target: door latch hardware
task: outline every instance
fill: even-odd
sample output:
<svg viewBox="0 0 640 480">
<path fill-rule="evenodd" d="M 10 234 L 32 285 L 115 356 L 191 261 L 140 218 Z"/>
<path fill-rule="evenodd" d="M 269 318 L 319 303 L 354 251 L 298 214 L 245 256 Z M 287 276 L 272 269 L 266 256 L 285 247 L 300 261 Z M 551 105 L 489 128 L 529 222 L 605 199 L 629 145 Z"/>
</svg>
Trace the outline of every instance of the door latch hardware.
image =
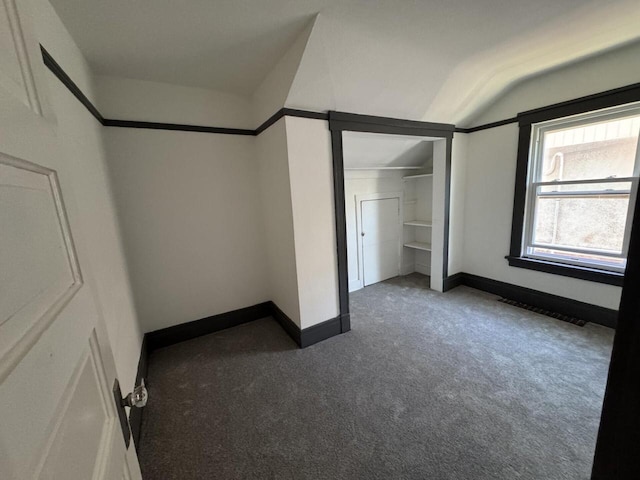
<svg viewBox="0 0 640 480">
<path fill-rule="evenodd" d="M 140 385 L 136 386 L 133 391 L 123 398 L 117 377 L 114 382 L 113 391 L 113 395 L 126 447 L 128 448 L 130 444 L 131 432 L 129 423 L 125 407 L 132 407 L 141 408 L 146 405 L 148 398 L 148 392 L 144 384 L 144 380 L 141 381 Z"/>
<path fill-rule="evenodd" d="M 128 407 L 132 407 L 141 408 L 146 406 L 148 399 L 148 392 L 145 386 L 144 379 L 142 379 L 140 385 L 136 386 L 132 392 L 122 399 L 122 406 Z"/>
</svg>

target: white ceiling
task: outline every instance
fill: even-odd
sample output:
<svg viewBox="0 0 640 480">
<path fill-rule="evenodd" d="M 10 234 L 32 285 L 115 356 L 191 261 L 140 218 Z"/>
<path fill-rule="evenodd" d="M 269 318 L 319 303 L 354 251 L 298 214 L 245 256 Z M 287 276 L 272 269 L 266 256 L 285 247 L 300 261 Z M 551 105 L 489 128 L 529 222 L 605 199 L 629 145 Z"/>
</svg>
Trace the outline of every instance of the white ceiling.
<svg viewBox="0 0 640 480">
<path fill-rule="evenodd" d="M 438 139 L 423 137 L 344 131 L 343 136 L 343 146 L 344 168 L 353 169 L 389 167 L 423 167 L 429 164 L 433 156 L 433 141 Z"/>
<path fill-rule="evenodd" d="M 121 77 L 208 88 L 247 95 L 253 92 L 273 66 L 313 18 L 318 9 L 332 1 L 292 0 L 272 0 L 268 2 L 256 0 L 50 0 L 53 6 L 96 73 Z"/>
<path fill-rule="evenodd" d="M 458 0 L 439 1 L 403 0 L 206 0 L 171 1 L 115 0 L 50 0 L 96 73 L 214 89 L 247 95 L 253 92 L 298 36 L 318 16 L 286 104 L 318 110 L 336 109 L 354 112 L 437 121 L 457 121 L 455 110 L 477 107 L 469 97 L 485 88 L 489 97 L 520 78 L 567 63 L 640 36 L 640 29 L 631 27 L 640 16 L 640 2 L 633 0 Z"/>
</svg>

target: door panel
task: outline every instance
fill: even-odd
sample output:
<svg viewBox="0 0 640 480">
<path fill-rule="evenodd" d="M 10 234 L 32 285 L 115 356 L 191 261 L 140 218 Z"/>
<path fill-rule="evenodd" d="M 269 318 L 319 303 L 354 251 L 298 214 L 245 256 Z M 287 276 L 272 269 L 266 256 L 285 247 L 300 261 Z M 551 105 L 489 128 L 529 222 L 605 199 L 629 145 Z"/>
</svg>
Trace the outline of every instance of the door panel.
<svg viewBox="0 0 640 480">
<path fill-rule="evenodd" d="M 95 333 L 90 336 L 89 346 L 80 359 L 77 370 L 63 396 L 60 411 L 56 416 L 57 422 L 47 443 L 38 477 L 43 479 L 84 478 L 104 478 L 105 470 L 108 465 L 103 453 L 110 451 L 109 444 L 114 435 L 119 434 L 116 428 L 118 424 L 113 405 L 111 401 Z M 76 456 L 78 451 L 84 452 L 81 457 Z"/>
<path fill-rule="evenodd" d="M 42 112 L 36 89 L 36 83 L 31 66 L 29 55 L 35 53 L 34 47 L 38 47 L 31 42 L 27 42 L 27 38 L 31 36 L 30 24 L 22 19 L 26 15 L 27 5 L 21 5 L 21 12 L 15 0 L 1 0 L 0 5 L 0 52 L 0 88 L 9 93 L 12 97 L 39 114 Z"/>
<path fill-rule="evenodd" d="M 87 255 L 73 195 L 71 160 L 62 155 L 55 123 L 40 108 L 47 100 L 42 94 L 43 66 L 38 55 L 38 44 L 30 29 L 27 0 L 1 0 L 0 5 L 0 177 L 0 478 L 7 480 L 37 478 L 76 480 L 121 478 L 127 470 L 131 479 L 141 479 L 136 457 L 126 450 L 110 388 L 116 377 L 115 363 L 96 293 L 84 282 L 81 273 L 92 275 L 90 270 L 82 266 Z"/>
<path fill-rule="evenodd" d="M 20 357 L 39 337 L 62 307 L 75 293 L 82 282 L 56 176 L 54 171 L 0 154 L 0 225 L 8 227 L 0 229 L 0 266 L 0 286 L 0 357 L 4 357 L 0 374 L 13 367 Z"/>
<path fill-rule="evenodd" d="M 366 200 L 361 201 L 362 243 L 364 282 L 365 286 L 399 275 L 400 271 L 400 221 L 399 198 L 390 198 L 386 199 Z"/>
</svg>

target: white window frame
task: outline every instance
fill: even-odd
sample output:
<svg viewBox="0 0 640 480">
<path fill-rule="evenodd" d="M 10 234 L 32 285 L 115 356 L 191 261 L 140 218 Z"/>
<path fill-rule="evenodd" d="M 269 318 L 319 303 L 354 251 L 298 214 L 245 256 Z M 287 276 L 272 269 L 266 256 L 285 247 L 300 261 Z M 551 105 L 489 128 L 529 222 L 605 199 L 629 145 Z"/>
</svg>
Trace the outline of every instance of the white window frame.
<svg viewBox="0 0 640 480">
<path fill-rule="evenodd" d="M 640 136 L 633 172 L 633 176 L 561 181 L 540 181 L 544 153 L 543 139 L 546 132 L 566 128 L 574 128 L 608 120 L 619 119 L 640 115 L 640 102 L 625 105 L 547 121 L 533 124 L 532 127 L 528 166 L 521 257 L 530 259 L 548 261 L 581 267 L 593 268 L 621 273 L 625 271 L 633 212 L 637 194 L 640 174 Z M 553 192 L 553 195 L 574 196 L 578 194 L 590 196 L 598 196 L 628 194 L 629 199 L 622 251 L 621 253 L 585 248 L 561 247 L 554 245 L 535 243 L 533 239 L 536 213 L 535 208 L 538 188 L 546 186 L 555 186 L 604 183 L 609 184 L 622 182 L 631 183 L 631 190 L 594 190 L 582 192 Z M 572 257 L 571 254 L 589 254 L 624 260 L 621 266 L 610 263 Z M 543 249 L 550 249 L 560 252 L 566 252 L 567 256 L 534 252 L 534 248 Z"/>
</svg>

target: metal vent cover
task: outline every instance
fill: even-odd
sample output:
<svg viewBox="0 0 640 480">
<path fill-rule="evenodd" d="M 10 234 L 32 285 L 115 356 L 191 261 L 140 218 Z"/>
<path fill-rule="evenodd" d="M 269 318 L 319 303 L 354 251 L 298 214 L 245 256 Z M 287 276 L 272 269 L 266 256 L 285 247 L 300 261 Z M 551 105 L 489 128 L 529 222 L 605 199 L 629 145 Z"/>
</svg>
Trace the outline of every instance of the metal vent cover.
<svg viewBox="0 0 640 480">
<path fill-rule="evenodd" d="M 521 308 L 540 314 L 566 322 L 582 327 L 588 323 L 587 321 L 580 319 L 544 309 L 536 307 L 530 305 L 505 298 L 501 298 L 497 301 L 520 308 Z"/>
</svg>

